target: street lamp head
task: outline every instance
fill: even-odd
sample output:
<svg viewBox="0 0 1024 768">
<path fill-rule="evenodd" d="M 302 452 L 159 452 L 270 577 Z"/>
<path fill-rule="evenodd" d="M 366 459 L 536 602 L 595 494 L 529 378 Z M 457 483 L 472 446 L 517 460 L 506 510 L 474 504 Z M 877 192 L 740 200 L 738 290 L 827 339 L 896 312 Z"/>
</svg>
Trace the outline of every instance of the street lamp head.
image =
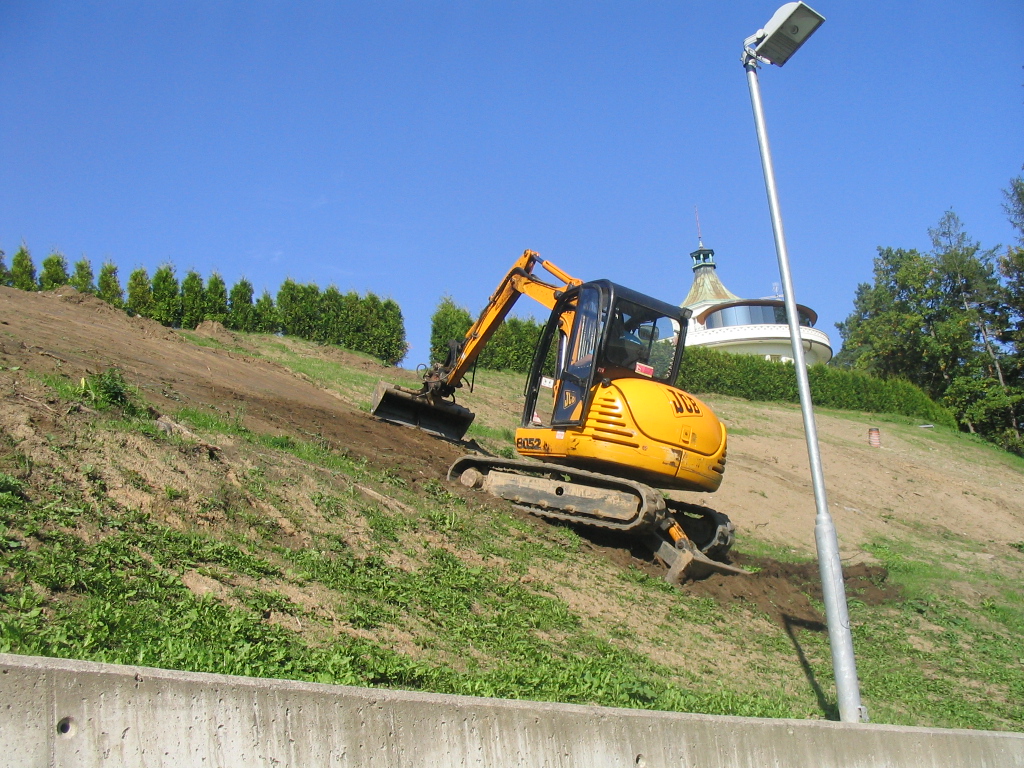
<svg viewBox="0 0 1024 768">
<path fill-rule="evenodd" d="M 745 42 L 745 47 L 757 57 L 780 67 L 784 65 L 799 48 L 824 21 L 824 17 L 802 2 L 789 2 L 779 8 L 765 26 Z"/>
</svg>

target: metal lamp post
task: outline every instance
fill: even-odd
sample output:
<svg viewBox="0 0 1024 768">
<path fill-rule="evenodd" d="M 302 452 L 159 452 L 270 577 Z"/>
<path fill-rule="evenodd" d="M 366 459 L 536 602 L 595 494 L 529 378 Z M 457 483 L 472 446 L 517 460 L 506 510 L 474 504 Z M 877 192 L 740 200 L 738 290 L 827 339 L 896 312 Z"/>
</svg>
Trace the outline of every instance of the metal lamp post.
<svg viewBox="0 0 1024 768">
<path fill-rule="evenodd" d="M 817 512 L 815 534 L 841 722 L 867 722 L 867 713 L 861 702 L 836 532 L 828 507 L 807 371 L 780 210 L 757 74 L 761 62 L 771 63 L 781 67 L 824 21 L 823 17 L 802 2 L 790 2 L 779 8 L 763 29 L 744 41 L 743 64 L 747 74 L 784 296 Z"/>
</svg>

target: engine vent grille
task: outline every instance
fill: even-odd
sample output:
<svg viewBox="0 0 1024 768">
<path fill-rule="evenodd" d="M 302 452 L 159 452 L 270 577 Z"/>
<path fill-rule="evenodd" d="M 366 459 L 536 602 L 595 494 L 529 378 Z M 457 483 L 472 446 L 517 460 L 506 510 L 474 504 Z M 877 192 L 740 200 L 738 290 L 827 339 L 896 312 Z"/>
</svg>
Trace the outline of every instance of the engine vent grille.
<svg viewBox="0 0 1024 768">
<path fill-rule="evenodd" d="M 635 440 L 636 434 L 634 430 L 630 429 L 625 417 L 625 408 L 619 397 L 605 395 L 595 398 L 593 407 L 587 421 L 587 427 L 592 433 L 594 439 L 618 444 L 636 448 L 640 445 Z"/>
</svg>

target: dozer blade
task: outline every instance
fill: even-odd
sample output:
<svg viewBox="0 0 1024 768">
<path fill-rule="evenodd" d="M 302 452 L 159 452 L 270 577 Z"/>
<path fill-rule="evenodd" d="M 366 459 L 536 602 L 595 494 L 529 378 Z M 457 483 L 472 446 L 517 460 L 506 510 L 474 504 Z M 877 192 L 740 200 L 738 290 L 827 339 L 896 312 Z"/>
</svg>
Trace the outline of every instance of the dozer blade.
<svg viewBox="0 0 1024 768">
<path fill-rule="evenodd" d="M 750 575 L 747 571 L 729 564 L 713 560 L 693 546 L 678 548 L 671 542 L 656 533 L 648 534 L 647 543 L 651 550 L 670 567 L 664 578 L 669 584 L 678 585 L 685 578 L 700 579 L 716 573 L 739 575 Z"/>
<path fill-rule="evenodd" d="M 414 427 L 448 440 L 461 441 L 476 416 L 468 409 L 451 402 L 428 399 L 427 395 L 402 388 L 380 381 L 375 389 L 371 413 L 378 418 L 394 423 Z"/>
</svg>

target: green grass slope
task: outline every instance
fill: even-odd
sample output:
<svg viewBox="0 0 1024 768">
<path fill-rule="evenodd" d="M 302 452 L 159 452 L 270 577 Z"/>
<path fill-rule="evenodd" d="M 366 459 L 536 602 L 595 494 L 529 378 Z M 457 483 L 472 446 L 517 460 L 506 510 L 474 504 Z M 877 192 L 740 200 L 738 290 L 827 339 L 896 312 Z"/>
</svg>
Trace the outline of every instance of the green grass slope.
<svg viewBox="0 0 1024 768">
<path fill-rule="evenodd" d="M 0 651 L 234 674 L 479 695 L 737 715 L 808 718 L 836 717 L 831 662 L 807 546 L 790 546 L 743 525 L 737 549 L 752 572 L 749 589 L 693 584 L 675 590 L 654 577 L 655 567 L 581 531 L 544 524 L 485 496 L 403 470 L 400 444 L 393 455 L 367 459 L 314 436 L 262 432 L 249 428 L 244 409 L 203 402 L 180 402 L 161 428 L 139 394 L 108 380 L 38 373 L 0 357 Z M 1024 539 L 991 557 L 984 537 L 916 521 L 866 531 L 855 547 L 862 562 L 878 565 L 851 595 L 850 608 L 863 695 L 874 722 L 1014 730 L 1024 729 Z M 336 393 L 345 408 L 366 410 L 381 369 L 367 359 L 272 336 L 209 337 L 186 334 L 186 343 L 284 365 L 306 381 Z M 480 372 L 472 398 L 479 422 L 471 435 L 494 450 L 507 450 L 523 382 L 518 376 Z M 1004 482 L 1021 484 L 1021 463 L 941 432 L 894 420 L 885 430 L 906 429 L 907 451 L 953 458 L 978 450 Z M 708 398 L 735 428 L 737 440 L 767 440 L 773 424 L 791 424 L 792 408 Z M 829 419 L 875 424 L 875 417 L 826 412 Z M 385 375 L 411 384 L 415 374 L 391 370 Z"/>
</svg>

